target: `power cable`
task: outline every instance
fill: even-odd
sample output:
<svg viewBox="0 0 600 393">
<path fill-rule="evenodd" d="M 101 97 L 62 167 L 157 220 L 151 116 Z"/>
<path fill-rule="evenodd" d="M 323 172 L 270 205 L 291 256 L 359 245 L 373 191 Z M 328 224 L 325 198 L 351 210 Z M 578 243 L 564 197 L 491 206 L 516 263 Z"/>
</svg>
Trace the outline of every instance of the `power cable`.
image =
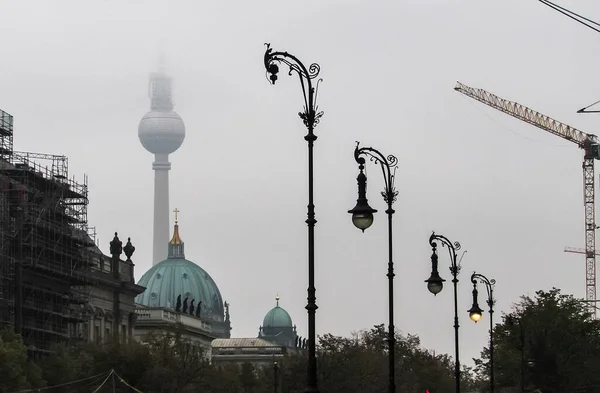
<svg viewBox="0 0 600 393">
<path fill-rule="evenodd" d="M 131 389 L 138 393 L 144 393 L 129 384 L 113 370 L 114 374 L 115 375 L 116 375 L 120 382 L 124 384 Z"/>
<path fill-rule="evenodd" d="M 537 0 L 541 3 L 548 6 L 553 9 L 570 18 L 584 25 L 597 32 L 600 32 L 599 29 L 585 22 L 588 22 L 596 26 L 600 27 L 600 23 L 594 21 L 590 19 L 576 13 L 568 9 L 558 5 L 548 0 Z M 594 103 L 583 108 L 578 110 L 577 113 L 600 113 L 600 111 L 596 110 L 592 110 L 588 111 L 587 109 L 599 103 L 600 103 L 600 100 Z"/>
<path fill-rule="evenodd" d="M 600 24 L 590 19 L 576 13 L 558 5 L 548 0 L 537 0 L 543 4 L 544 4 L 570 18 L 588 27 L 597 32 L 600 32 L 600 29 L 589 24 L 584 22 L 588 22 L 595 25 L 600 27 Z"/>
<path fill-rule="evenodd" d="M 597 101 L 577 111 L 579 113 L 586 113 L 586 110 L 591 107 L 600 103 L 600 100 Z M 597 111 L 587 111 L 587 113 L 595 112 L 599 112 Z"/>
<path fill-rule="evenodd" d="M 111 370 L 111 371 L 106 377 L 100 386 L 99 386 L 91 393 L 97 393 L 106 383 L 113 374 L 114 372 L 114 370 Z"/>
<path fill-rule="evenodd" d="M 101 377 L 89 382 L 85 384 L 85 388 L 86 387 L 92 388 L 96 386 L 100 383 L 102 382 L 102 381 L 105 377 L 103 374 Z"/>
<path fill-rule="evenodd" d="M 584 20 L 594 24 L 600 27 L 600 23 L 578 14 L 563 7 L 551 2 L 552 1 L 546 0 L 540 0 L 539 1 L 545 3 L 543 4 L 548 4 L 556 7 L 559 8 L 564 11 L 574 15 Z"/>
<path fill-rule="evenodd" d="M 106 373 L 101 373 L 103 374 L 99 374 L 89 377 L 78 380 L 65 383 L 51 386 L 42 388 L 29 389 L 12 392 L 13 393 L 39 392 L 47 390 L 56 388 L 70 385 L 97 378 L 106 375 Z"/>
</svg>

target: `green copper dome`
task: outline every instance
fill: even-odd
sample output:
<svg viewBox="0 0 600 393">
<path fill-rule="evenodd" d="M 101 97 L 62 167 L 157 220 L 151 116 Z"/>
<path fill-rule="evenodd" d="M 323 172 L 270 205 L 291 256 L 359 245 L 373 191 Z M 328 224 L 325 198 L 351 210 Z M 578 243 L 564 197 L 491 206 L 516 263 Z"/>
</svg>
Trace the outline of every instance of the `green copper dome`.
<svg viewBox="0 0 600 393">
<path fill-rule="evenodd" d="M 279 306 L 279 298 L 277 295 L 276 299 L 278 304 L 266 314 L 263 321 L 263 328 L 292 328 L 292 320 L 288 312 Z"/>
<path fill-rule="evenodd" d="M 149 307 L 162 307 L 176 309 L 177 297 L 181 294 L 181 303 L 188 299 L 188 307 L 193 299 L 196 308 L 201 301 L 201 316 L 223 321 L 224 317 L 224 307 L 221 294 L 215 282 L 206 271 L 194 263 L 186 259 L 183 250 L 183 243 L 179 236 L 178 227 L 176 223 L 173 238 L 169 244 L 169 258 L 155 265 L 144 274 L 137 284 L 146 287 L 145 291 L 136 297 L 136 303 Z"/>
</svg>

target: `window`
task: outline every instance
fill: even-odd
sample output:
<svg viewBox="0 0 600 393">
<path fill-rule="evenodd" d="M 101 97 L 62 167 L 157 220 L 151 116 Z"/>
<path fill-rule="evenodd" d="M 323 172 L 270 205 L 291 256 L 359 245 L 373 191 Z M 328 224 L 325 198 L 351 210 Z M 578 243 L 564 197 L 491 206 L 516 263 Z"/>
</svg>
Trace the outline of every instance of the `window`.
<svg viewBox="0 0 600 393">
<path fill-rule="evenodd" d="M 101 341 L 100 327 L 96 325 L 94 327 L 94 340 L 98 345 Z"/>
</svg>

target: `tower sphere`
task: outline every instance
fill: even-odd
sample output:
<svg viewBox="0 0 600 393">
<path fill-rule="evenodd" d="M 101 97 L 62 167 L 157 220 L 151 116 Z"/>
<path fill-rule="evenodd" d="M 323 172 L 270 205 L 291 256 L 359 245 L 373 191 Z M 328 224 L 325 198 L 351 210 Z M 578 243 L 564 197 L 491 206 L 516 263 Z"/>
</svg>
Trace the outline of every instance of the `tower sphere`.
<svg viewBox="0 0 600 393">
<path fill-rule="evenodd" d="M 142 117 L 138 127 L 138 134 L 140 141 L 145 149 L 154 154 L 170 154 L 176 151 L 182 144 L 185 138 L 185 126 L 183 121 L 179 115 L 174 111 L 170 110 L 152 110 Z"/>
</svg>

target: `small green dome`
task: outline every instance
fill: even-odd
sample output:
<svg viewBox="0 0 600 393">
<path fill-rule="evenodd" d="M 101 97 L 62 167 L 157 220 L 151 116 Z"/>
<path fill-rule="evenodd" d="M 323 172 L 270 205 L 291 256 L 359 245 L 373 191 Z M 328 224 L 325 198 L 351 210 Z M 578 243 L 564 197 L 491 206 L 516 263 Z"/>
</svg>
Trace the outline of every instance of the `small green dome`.
<svg viewBox="0 0 600 393">
<path fill-rule="evenodd" d="M 216 284 L 209 274 L 199 266 L 192 262 L 183 258 L 175 258 L 171 254 L 169 258 L 155 265 L 142 276 L 137 284 L 147 288 L 144 292 L 136 297 L 136 303 L 149 307 L 166 307 L 175 309 L 177 298 L 180 294 L 182 303 L 188 297 L 188 306 L 194 298 L 196 308 L 201 300 L 202 315 L 209 315 L 223 322 L 224 310 L 222 297 Z"/>
<path fill-rule="evenodd" d="M 288 312 L 279 306 L 279 296 L 276 297 L 277 305 L 266 314 L 263 321 L 263 328 L 293 328 L 292 320 Z"/>
</svg>

